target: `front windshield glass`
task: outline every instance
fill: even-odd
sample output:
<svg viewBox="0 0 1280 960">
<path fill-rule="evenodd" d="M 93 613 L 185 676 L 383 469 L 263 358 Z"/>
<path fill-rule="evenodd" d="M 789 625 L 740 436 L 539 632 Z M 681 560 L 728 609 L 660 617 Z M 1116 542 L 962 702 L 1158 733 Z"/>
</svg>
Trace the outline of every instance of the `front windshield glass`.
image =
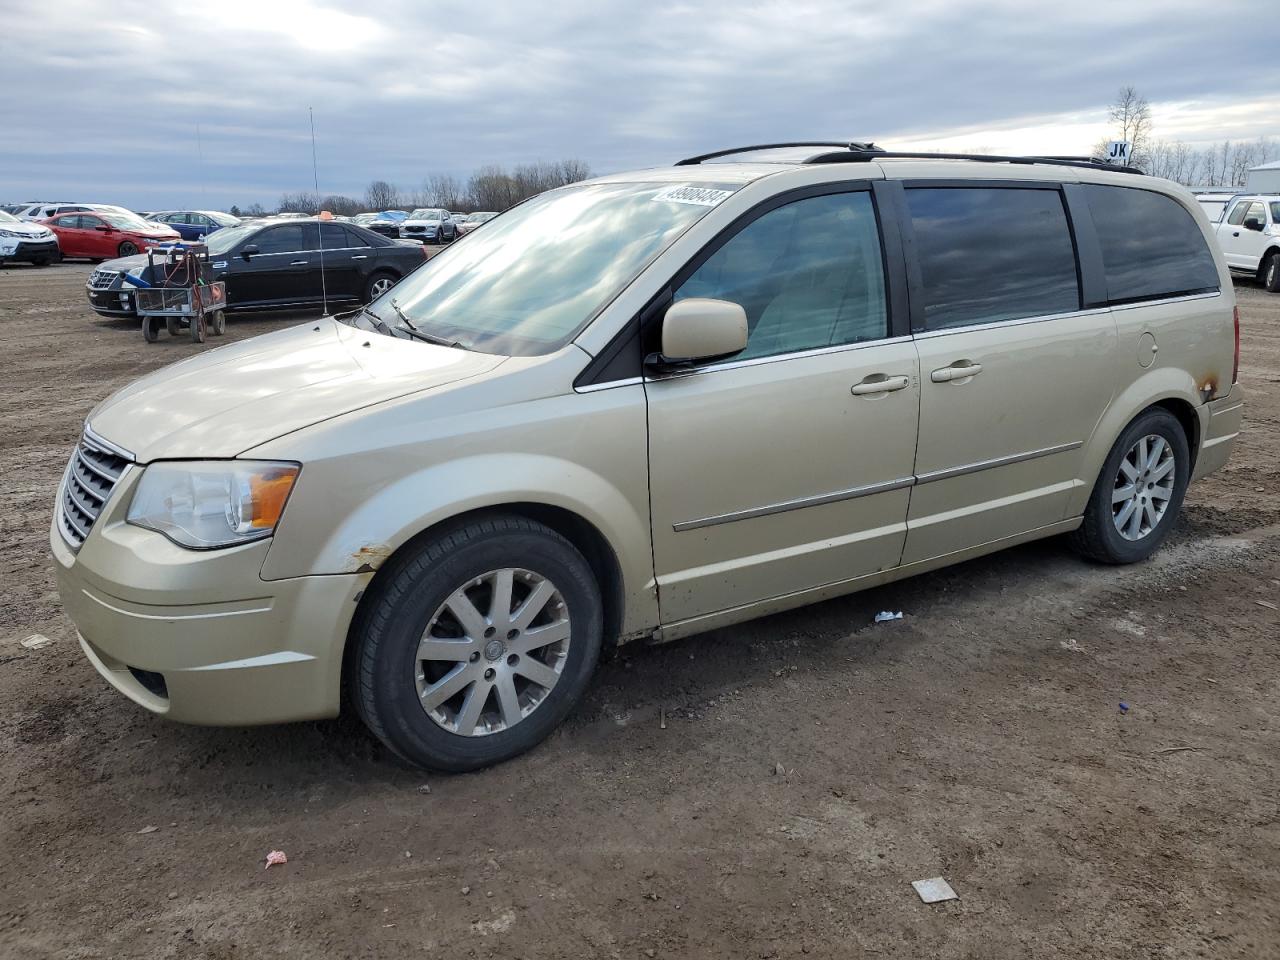
<svg viewBox="0 0 1280 960">
<path fill-rule="evenodd" d="M 166 225 L 146 221 L 137 216 L 120 214 L 111 212 L 91 211 L 113 226 L 119 229 L 136 230 L 140 229 L 149 231 L 162 228 Z"/>
<path fill-rule="evenodd" d="M 504 213 L 488 229 L 468 236 L 412 273 L 373 305 L 373 312 L 390 326 L 403 325 L 390 301 L 423 333 L 483 352 L 511 355 L 535 355 L 551 352 L 567 342 L 677 236 L 732 193 L 736 185 L 625 182 L 576 185 L 544 193 Z"/>
<path fill-rule="evenodd" d="M 442 211 L 429 209 L 416 209 L 409 215 L 408 219 L 417 220 L 439 220 L 443 219 Z"/>
<path fill-rule="evenodd" d="M 228 253 L 254 231 L 260 228 L 260 224 L 249 223 L 233 227 L 224 228 L 211 233 L 208 237 L 206 242 L 208 253 L 212 256 L 221 256 Z"/>
</svg>

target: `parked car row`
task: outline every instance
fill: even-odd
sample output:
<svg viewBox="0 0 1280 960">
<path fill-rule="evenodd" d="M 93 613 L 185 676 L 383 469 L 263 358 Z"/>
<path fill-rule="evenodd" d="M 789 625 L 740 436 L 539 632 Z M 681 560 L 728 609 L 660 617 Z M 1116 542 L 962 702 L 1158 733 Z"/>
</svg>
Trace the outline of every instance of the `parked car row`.
<svg viewBox="0 0 1280 960">
<path fill-rule="evenodd" d="M 208 238 L 207 245 L 214 272 L 212 280 L 225 282 L 228 310 L 365 303 L 377 297 L 426 261 L 426 250 L 420 244 L 386 238 L 353 223 L 290 218 L 285 220 L 264 220 L 221 229 Z M 90 305 L 99 315 L 116 318 L 137 316 L 134 278 L 152 283 L 146 255 L 132 255 L 109 261 L 92 272 L 85 286 Z"/>
</svg>

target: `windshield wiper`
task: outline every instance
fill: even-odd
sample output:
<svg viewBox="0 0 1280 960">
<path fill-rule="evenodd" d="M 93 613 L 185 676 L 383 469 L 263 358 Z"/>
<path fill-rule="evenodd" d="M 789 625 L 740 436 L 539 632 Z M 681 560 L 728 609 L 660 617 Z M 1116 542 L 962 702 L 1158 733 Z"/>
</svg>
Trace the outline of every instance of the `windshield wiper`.
<svg viewBox="0 0 1280 960">
<path fill-rule="evenodd" d="M 403 329 L 412 336 L 422 341 L 459 349 L 466 349 L 461 342 L 427 333 L 419 329 L 407 316 L 399 306 L 395 298 L 390 298 L 389 303 L 403 324 Z"/>
</svg>

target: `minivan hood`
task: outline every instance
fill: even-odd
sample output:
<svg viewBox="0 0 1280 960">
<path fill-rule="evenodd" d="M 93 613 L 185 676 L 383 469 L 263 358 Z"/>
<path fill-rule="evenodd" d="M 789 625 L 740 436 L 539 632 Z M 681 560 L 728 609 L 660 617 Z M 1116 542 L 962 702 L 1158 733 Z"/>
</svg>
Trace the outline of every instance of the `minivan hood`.
<svg viewBox="0 0 1280 960">
<path fill-rule="evenodd" d="M 111 396 L 90 413 L 87 423 L 98 436 L 130 451 L 139 462 L 175 458 L 227 458 L 306 426 L 374 404 L 484 374 L 507 358 L 407 340 L 353 328 L 327 317 L 202 354 L 150 374 Z"/>
</svg>

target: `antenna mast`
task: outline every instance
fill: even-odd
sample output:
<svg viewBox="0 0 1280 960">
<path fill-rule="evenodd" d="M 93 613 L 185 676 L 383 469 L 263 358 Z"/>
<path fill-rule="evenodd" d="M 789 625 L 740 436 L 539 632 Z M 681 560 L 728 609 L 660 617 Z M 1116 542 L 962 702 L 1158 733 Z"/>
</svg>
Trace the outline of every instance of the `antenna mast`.
<svg viewBox="0 0 1280 960">
<path fill-rule="evenodd" d="M 325 274 L 325 264 L 323 238 L 322 221 L 317 220 L 317 230 L 319 245 L 321 284 L 322 282 L 322 308 L 325 314 L 328 314 L 327 301 L 327 288 Z M 316 149 L 313 108 L 309 107 L 313 168 L 313 179 L 317 203 L 321 203 L 318 182 L 318 166 L 316 156 Z"/>
</svg>

